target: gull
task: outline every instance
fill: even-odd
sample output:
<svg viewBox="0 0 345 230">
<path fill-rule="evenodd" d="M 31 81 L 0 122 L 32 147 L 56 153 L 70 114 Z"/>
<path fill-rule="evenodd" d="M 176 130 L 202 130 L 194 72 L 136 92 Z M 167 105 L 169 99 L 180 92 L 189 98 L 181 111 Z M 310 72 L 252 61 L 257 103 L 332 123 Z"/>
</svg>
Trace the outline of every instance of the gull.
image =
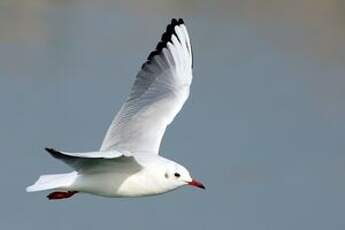
<svg viewBox="0 0 345 230">
<path fill-rule="evenodd" d="M 69 173 L 45 175 L 40 176 L 34 184 L 26 188 L 26 191 L 31 192 L 48 190 L 53 191 L 46 197 L 51 200 L 58 200 L 68 198 L 78 193 L 85 193 L 107 197 L 136 197 L 156 195 L 174 190 L 185 185 L 189 185 L 200 188 L 206 189 L 202 183 L 192 178 L 188 170 L 180 164 L 159 155 L 160 144 L 166 129 L 183 106 L 189 96 L 192 79 L 192 48 L 187 30 L 183 19 L 172 19 L 162 36 L 154 51 L 150 53 L 146 61 L 142 66 L 136 77 L 134 84 L 125 102 L 109 127 L 99 151 L 78 153 L 63 152 L 50 148 L 45 148 L 53 157 L 62 161 L 75 170 Z"/>
</svg>

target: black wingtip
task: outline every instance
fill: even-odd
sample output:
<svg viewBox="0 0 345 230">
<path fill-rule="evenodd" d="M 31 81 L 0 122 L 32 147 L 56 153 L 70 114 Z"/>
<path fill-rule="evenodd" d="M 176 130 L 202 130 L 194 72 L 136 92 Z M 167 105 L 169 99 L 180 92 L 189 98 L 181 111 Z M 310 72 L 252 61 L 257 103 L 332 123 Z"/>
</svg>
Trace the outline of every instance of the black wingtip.
<svg viewBox="0 0 345 230">
<path fill-rule="evenodd" d="M 60 154 L 62 153 L 52 148 L 50 148 L 46 147 L 45 150 L 52 155 Z"/>
<path fill-rule="evenodd" d="M 175 32 L 175 26 L 178 26 L 184 24 L 184 20 L 181 18 L 175 19 L 177 18 L 172 18 L 170 23 L 171 24 L 167 25 L 165 32 L 162 34 L 161 39 L 161 40 L 157 45 L 154 51 L 153 51 L 148 55 L 146 63 L 145 62 L 142 66 L 143 69 L 145 65 L 145 64 L 149 63 L 155 55 L 158 55 L 163 49 L 167 47 L 167 43 L 172 40 L 171 39 L 172 35 L 175 34 L 177 38 L 178 40 L 178 38 Z"/>
<path fill-rule="evenodd" d="M 184 24 L 184 20 L 181 18 L 176 19 L 178 18 L 172 18 L 171 20 L 171 24 L 175 25 L 179 25 Z"/>
<path fill-rule="evenodd" d="M 55 150 L 56 149 L 46 147 L 45 150 L 53 157 L 57 159 L 63 159 L 68 158 L 70 157 L 66 155 L 59 151 Z"/>
</svg>

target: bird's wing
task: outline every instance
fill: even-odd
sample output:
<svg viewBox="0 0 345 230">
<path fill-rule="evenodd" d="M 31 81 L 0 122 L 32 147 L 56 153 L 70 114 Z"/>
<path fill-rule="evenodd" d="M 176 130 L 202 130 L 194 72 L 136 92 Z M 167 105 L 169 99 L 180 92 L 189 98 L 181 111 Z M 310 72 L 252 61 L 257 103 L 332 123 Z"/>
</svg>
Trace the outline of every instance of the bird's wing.
<svg viewBox="0 0 345 230">
<path fill-rule="evenodd" d="M 51 154 L 54 157 L 58 158 L 59 157 L 55 157 L 59 155 L 67 157 L 83 158 L 96 159 L 96 158 L 103 159 L 111 159 L 118 158 L 124 156 L 131 156 L 131 154 L 129 153 L 125 153 L 114 150 L 109 151 L 95 152 L 90 152 L 76 153 L 64 152 L 56 150 L 52 148 L 45 148 L 45 150 Z"/>
<path fill-rule="evenodd" d="M 155 51 L 151 52 L 138 74 L 130 93 L 126 101 L 116 116 L 108 130 L 100 150 L 103 151 L 108 151 L 113 149 L 124 150 L 134 153 L 141 153 L 158 154 L 161 141 L 167 126 L 171 123 L 189 96 L 189 91 L 192 80 L 192 48 L 187 30 L 182 19 L 173 19 L 167 27 L 161 38 L 161 40 L 156 47 Z"/>
<path fill-rule="evenodd" d="M 141 167 L 135 159 L 134 156 L 129 153 L 121 153 L 114 150 L 106 152 L 95 152 L 75 153 L 71 153 L 59 151 L 51 148 L 45 148 L 47 152 L 49 152 L 53 157 L 62 161 L 76 170 L 80 172 L 82 171 L 84 172 L 92 170 L 95 171 L 99 170 L 100 171 L 106 169 L 106 165 L 114 165 L 114 163 L 126 162 L 128 164 L 132 165 L 131 169 L 140 169 Z"/>
</svg>

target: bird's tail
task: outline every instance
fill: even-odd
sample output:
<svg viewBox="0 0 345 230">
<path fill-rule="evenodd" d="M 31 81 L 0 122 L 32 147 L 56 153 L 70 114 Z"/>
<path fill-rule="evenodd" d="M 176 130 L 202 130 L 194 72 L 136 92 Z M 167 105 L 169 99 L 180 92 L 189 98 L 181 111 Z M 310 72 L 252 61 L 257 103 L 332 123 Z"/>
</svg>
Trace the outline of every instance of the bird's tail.
<svg viewBox="0 0 345 230">
<path fill-rule="evenodd" d="M 62 174 L 44 175 L 40 176 L 38 180 L 32 185 L 27 187 L 26 190 L 27 192 L 31 192 L 47 190 L 58 189 L 68 190 L 73 183 L 76 179 L 78 175 L 77 176 L 77 172 L 72 172 L 70 173 Z"/>
</svg>

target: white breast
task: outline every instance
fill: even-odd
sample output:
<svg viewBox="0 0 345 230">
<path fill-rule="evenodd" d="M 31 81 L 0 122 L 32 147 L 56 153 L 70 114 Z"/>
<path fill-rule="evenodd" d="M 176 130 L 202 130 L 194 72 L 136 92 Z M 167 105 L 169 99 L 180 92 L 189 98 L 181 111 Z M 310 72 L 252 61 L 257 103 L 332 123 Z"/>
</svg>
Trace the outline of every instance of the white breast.
<svg viewBox="0 0 345 230">
<path fill-rule="evenodd" d="M 143 170 L 132 175 L 117 173 L 118 172 L 100 173 L 96 174 L 80 175 L 74 184 L 71 188 L 77 191 L 94 194 L 102 196 L 113 197 L 130 197 L 145 196 L 154 195 L 167 192 L 176 188 L 164 182 L 164 180 L 159 179 L 155 176 L 150 175 L 147 171 Z"/>
</svg>

